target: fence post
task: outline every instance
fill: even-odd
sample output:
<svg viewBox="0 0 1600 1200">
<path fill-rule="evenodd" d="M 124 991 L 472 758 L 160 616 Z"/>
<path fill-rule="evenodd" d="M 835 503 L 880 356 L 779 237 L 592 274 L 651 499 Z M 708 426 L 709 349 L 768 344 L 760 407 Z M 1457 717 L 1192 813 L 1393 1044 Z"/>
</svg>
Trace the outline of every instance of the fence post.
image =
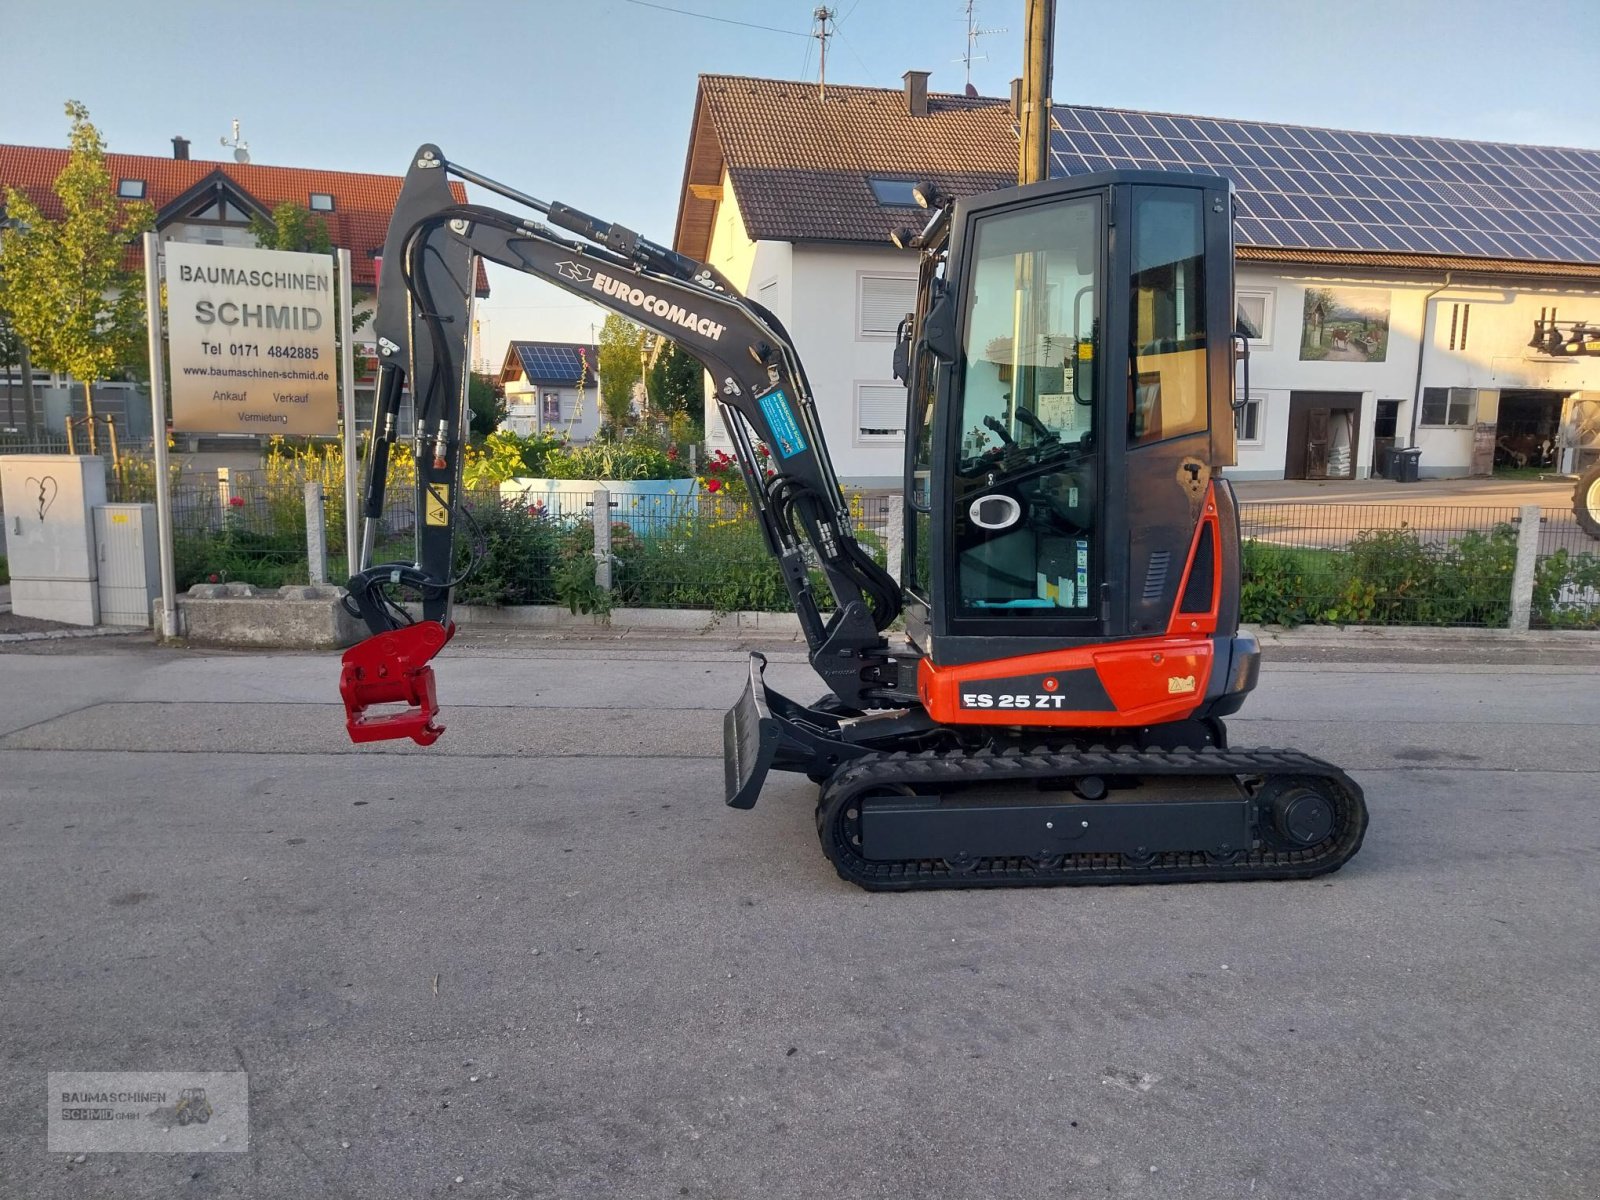
<svg viewBox="0 0 1600 1200">
<path fill-rule="evenodd" d="M 232 491 L 231 486 L 230 469 L 225 466 L 219 466 L 216 470 L 216 475 L 218 491 L 218 504 L 224 518 L 225 524 L 229 513 Z"/>
<path fill-rule="evenodd" d="M 1509 629 L 1513 632 L 1528 632 L 1531 626 L 1532 604 L 1541 527 L 1541 508 L 1536 505 L 1521 506 L 1512 590 Z"/>
<path fill-rule="evenodd" d="M 609 593 L 612 586 L 611 526 L 610 513 L 610 494 L 608 489 L 599 488 L 594 491 L 592 500 L 593 510 L 592 518 L 594 535 L 595 581 L 597 587 Z"/>
<path fill-rule="evenodd" d="M 896 583 L 903 583 L 901 576 L 901 562 L 903 554 L 904 528 L 904 507 L 902 494 L 894 493 L 885 498 L 888 510 L 885 526 L 886 569 Z"/>
<path fill-rule="evenodd" d="M 304 504 L 305 508 L 309 582 L 315 586 L 326 583 L 326 534 L 323 487 L 319 480 L 308 480 L 304 485 Z"/>
</svg>

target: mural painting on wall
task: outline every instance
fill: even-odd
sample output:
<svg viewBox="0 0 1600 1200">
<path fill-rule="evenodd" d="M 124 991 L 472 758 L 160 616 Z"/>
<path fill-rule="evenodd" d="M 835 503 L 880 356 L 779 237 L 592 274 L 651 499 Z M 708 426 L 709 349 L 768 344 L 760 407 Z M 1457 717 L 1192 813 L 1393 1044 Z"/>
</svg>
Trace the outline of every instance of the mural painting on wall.
<svg viewBox="0 0 1600 1200">
<path fill-rule="evenodd" d="M 1357 288 L 1308 288 L 1306 292 L 1300 355 L 1301 361 L 1358 362 L 1385 362 L 1388 343 L 1391 295 L 1388 290 Z"/>
</svg>

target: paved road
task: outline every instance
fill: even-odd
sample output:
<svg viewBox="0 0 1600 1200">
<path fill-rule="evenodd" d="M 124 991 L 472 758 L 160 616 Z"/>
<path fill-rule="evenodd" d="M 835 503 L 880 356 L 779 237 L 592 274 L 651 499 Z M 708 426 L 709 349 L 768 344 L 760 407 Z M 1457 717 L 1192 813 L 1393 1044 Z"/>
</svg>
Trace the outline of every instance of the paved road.
<svg viewBox="0 0 1600 1200">
<path fill-rule="evenodd" d="M 1600 947 L 1597 658 L 1592 640 L 1556 665 L 1345 663 L 1330 649 L 1270 666 L 1235 741 L 1294 744 L 1347 765 L 1367 790 L 1374 817 L 1366 848 L 1344 872 L 1320 882 L 870 897 L 836 881 L 815 846 L 806 781 L 781 777 L 751 814 L 721 807 L 718 714 L 740 683 L 743 655 L 735 645 L 623 639 L 583 644 L 487 639 L 453 648 L 439 670 L 452 729 L 434 749 L 355 749 L 343 742 L 327 656 L 202 655 L 99 642 L 0 656 L 0 1196 L 10 1197 L 1036 1197 L 1579 1198 L 1600 1194 L 1596 954 Z M 247 1155 L 95 1156 L 80 1166 L 44 1151 L 44 1078 L 50 1069 L 248 1070 L 252 1147 Z M 806 695 L 816 684 L 792 647 L 776 656 L 773 681 Z"/>
</svg>

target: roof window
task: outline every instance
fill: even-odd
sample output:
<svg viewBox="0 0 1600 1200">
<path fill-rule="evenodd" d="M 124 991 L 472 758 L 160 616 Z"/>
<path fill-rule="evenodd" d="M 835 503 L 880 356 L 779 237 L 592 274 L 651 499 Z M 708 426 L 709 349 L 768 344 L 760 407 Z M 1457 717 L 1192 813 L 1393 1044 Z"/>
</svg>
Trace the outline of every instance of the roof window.
<svg viewBox="0 0 1600 1200">
<path fill-rule="evenodd" d="M 918 207 L 914 194 L 916 182 L 912 180 L 873 177 L 868 180 L 869 184 L 878 203 L 886 207 Z"/>
<path fill-rule="evenodd" d="M 139 179 L 121 179 L 118 185 L 117 194 L 120 198 L 137 199 L 144 199 L 146 192 L 146 181 Z"/>
<path fill-rule="evenodd" d="M 334 198 L 330 193 L 312 192 L 309 197 L 310 210 L 316 212 L 330 212 L 334 210 Z"/>
</svg>

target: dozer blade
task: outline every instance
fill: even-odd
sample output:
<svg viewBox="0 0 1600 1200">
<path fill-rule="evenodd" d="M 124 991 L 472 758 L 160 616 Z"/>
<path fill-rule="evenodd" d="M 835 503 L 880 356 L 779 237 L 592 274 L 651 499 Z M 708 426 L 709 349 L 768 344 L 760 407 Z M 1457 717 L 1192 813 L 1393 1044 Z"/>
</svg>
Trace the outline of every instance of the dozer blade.
<svg viewBox="0 0 1600 1200">
<path fill-rule="evenodd" d="M 781 731 L 769 708 L 763 674 L 767 660 L 758 653 L 751 653 L 749 681 L 735 704 L 724 716 L 725 803 L 732 807 L 746 809 L 753 807 L 772 764 L 781 738 Z"/>
</svg>

